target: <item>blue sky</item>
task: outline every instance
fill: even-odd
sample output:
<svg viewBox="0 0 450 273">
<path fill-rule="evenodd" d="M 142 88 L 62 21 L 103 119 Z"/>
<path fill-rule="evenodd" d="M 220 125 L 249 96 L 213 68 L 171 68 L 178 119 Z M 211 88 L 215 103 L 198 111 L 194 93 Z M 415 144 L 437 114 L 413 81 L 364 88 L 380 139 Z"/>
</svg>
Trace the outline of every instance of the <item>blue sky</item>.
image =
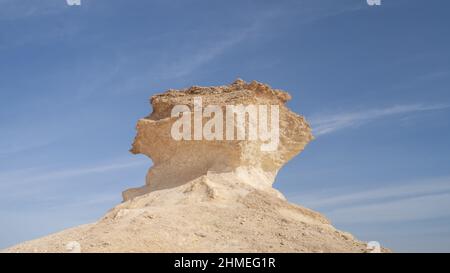
<svg viewBox="0 0 450 273">
<path fill-rule="evenodd" d="M 324 213 L 339 228 L 350 232 L 365 241 L 375 240 L 396 251 L 450 251 L 450 89 L 450 31 L 449 2 L 444 0 L 383 0 L 380 7 L 369 7 L 364 0 L 223 1 L 147 0 L 82 0 L 82 6 L 67 6 L 64 0 L 0 0 L 0 227 L 0 248 L 76 225 L 94 221 L 121 200 L 121 190 L 143 184 L 150 160 L 142 156 L 134 156 L 128 153 L 134 134 L 136 121 L 150 112 L 149 96 L 173 88 L 181 88 L 193 85 L 220 85 L 229 83 L 240 77 L 248 81 L 257 80 L 290 92 L 293 98 L 288 104 L 294 111 L 303 114 L 312 124 L 317 138 L 305 151 L 282 169 L 275 184 L 290 200 Z"/>
</svg>

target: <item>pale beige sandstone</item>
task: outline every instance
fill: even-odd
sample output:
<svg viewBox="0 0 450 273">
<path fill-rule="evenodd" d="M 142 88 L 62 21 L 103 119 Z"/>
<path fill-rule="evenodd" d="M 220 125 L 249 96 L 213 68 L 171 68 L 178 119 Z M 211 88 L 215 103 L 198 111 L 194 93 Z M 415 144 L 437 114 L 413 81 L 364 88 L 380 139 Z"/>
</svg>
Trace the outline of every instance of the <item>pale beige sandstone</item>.
<svg viewBox="0 0 450 273">
<path fill-rule="evenodd" d="M 304 118 L 290 111 L 284 104 L 290 99 L 289 94 L 280 90 L 275 90 L 266 85 L 255 81 L 248 84 L 240 79 L 228 86 L 212 87 L 199 87 L 195 86 L 182 91 L 170 90 L 163 94 L 153 96 L 151 100 L 153 111 L 149 117 L 139 120 L 137 126 L 137 134 L 131 152 L 144 154 L 151 158 L 154 164 L 147 174 L 146 185 L 141 188 L 128 190 L 123 193 L 124 201 L 152 191 L 179 186 L 201 176 L 210 178 L 219 174 L 233 180 L 252 185 L 256 188 L 273 192 L 272 184 L 279 169 L 289 160 L 301 151 L 312 138 L 311 129 Z M 171 128 L 176 119 L 171 117 L 171 110 L 176 105 L 188 105 L 193 113 L 193 100 L 197 97 L 201 97 L 204 107 L 208 105 L 219 105 L 225 113 L 226 105 L 278 105 L 280 114 L 280 142 L 275 152 L 261 152 L 261 141 L 238 140 L 208 141 L 185 140 L 179 141 L 174 140 L 171 135 Z"/>
<path fill-rule="evenodd" d="M 148 155 L 154 162 L 148 173 L 145 186 L 123 192 L 124 202 L 111 210 L 96 223 L 78 227 L 9 248 L 5 252 L 65 252 L 67 243 L 74 241 L 80 243 L 82 252 L 366 252 L 366 244 L 355 239 L 348 233 L 335 229 L 325 217 L 318 213 L 290 203 L 272 185 L 277 172 L 285 163 L 304 149 L 313 138 L 310 127 L 304 118 L 290 111 L 284 104 L 290 99 L 289 94 L 255 81 L 250 83 L 239 80 L 230 85 L 215 87 L 193 87 L 180 91 L 170 90 L 163 94 L 152 97 L 153 112 L 150 116 L 138 121 L 137 134 L 131 152 Z M 170 134 L 171 127 L 176 118 L 171 118 L 171 110 L 174 105 L 185 104 L 191 107 L 195 96 L 202 96 L 204 106 L 211 104 L 223 106 L 229 104 L 260 104 L 280 106 L 280 141 L 277 151 L 263 153 L 260 148 L 261 142 L 244 140 L 240 141 L 174 141 Z"/>
</svg>

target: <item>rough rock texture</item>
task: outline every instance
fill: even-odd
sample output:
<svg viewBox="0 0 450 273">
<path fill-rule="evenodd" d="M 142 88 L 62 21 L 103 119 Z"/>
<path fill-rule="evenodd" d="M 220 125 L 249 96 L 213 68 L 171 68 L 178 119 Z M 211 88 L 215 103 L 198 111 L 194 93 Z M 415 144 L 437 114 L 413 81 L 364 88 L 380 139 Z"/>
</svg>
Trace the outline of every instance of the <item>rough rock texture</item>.
<svg viewBox="0 0 450 273">
<path fill-rule="evenodd" d="M 280 192 L 271 187 L 278 171 L 285 163 L 304 149 L 307 143 L 313 139 L 310 128 L 304 118 L 292 112 L 283 104 L 290 99 L 289 94 L 257 82 L 246 83 L 240 79 L 230 85 L 217 87 L 193 87 L 180 91 L 170 90 L 163 94 L 152 97 L 153 113 L 137 123 L 137 134 L 131 152 L 148 155 L 154 162 L 148 173 L 145 186 L 123 192 L 124 202 L 111 210 L 96 223 L 70 229 L 7 249 L 6 252 L 66 252 L 66 245 L 72 241 L 78 242 L 82 252 L 366 252 L 366 244 L 356 240 L 348 233 L 336 230 L 325 217 L 316 212 L 287 202 Z M 214 140 L 174 141 L 170 134 L 171 127 L 176 118 L 171 118 L 171 110 L 174 105 L 184 104 L 193 107 L 193 97 L 203 98 L 203 105 L 251 104 L 280 105 L 280 141 L 277 150 L 269 152 L 260 151 L 261 141 L 240 140 L 228 141 Z"/>
<path fill-rule="evenodd" d="M 148 172 L 145 186 L 141 188 L 128 190 L 123 193 L 124 200 L 153 191 L 178 186 L 201 176 L 209 177 L 219 174 L 223 175 L 227 174 L 230 178 L 251 184 L 256 188 L 273 192 L 272 185 L 277 172 L 286 162 L 303 150 L 307 143 L 312 140 L 311 129 L 304 118 L 292 112 L 283 104 L 290 99 L 289 93 L 272 89 L 267 85 L 254 81 L 248 84 L 240 79 L 228 86 L 212 87 L 199 87 L 195 86 L 182 91 L 170 90 L 163 94 L 153 96 L 151 100 L 153 111 L 149 117 L 139 120 L 137 127 L 137 134 L 131 152 L 145 154 L 153 160 L 153 166 Z M 193 98 L 202 97 L 203 105 L 218 105 L 226 112 L 226 105 L 279 105 L 279 128 L 280 142 L 277 150 L 269 152 L 261 152 L 262 141 L 246 140 L 223 140 L 205 141 L 187 140 L 175 141 L 171 135 L 171 127 L 177 118 L 171 118 L 171 111 L 175 105 L 188 105 L 193 113 Z"/>
</svg>

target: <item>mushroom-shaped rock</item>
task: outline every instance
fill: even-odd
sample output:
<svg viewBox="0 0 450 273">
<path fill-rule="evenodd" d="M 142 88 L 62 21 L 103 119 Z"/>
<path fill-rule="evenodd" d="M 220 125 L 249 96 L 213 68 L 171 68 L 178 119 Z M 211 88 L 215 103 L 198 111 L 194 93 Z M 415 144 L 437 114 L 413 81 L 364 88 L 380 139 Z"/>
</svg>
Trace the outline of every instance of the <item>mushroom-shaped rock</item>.
<svg viewBox="0 0 450 273">
<path fill-rule="evenodd" d="M 281 90 L 273 89 L 268 85 L 255 81 L 247 83 L 239 79 L 227 86 L 202 87 L 196 86 L 181 90 L 169 90 L 162 94 L 154 95 L 151 99 L 153 110 L 150 116 L 139 120 L 137 124 L 137 133 L 131 151 L 135 154 L 144 154 L 152 159 L 153 165 L 148 172 L 145 186 L 127 190 L 122 194 L 125 201 L 156 190 L 176 187 L 203 176 L 211 180 L 219 174 L 226 175 L 232 180 L 232 178 L 257 188 L 271 190 L 274 179 L 279 169 L 288 161 L 300 152 L 313 138 L 310 127 L 303 117 L 289 110 L 284 104 L 291 98 L 289 94 Z M 184 139 L 173 135 L 178 132 L 182 128 Z M 184 128 L 179 127 L 181 119 L 188 122 Z M 174 114 L 174 109 L 185 109 Z M 211 131 L 212 137 L 206 134 Z"/>
</svg>

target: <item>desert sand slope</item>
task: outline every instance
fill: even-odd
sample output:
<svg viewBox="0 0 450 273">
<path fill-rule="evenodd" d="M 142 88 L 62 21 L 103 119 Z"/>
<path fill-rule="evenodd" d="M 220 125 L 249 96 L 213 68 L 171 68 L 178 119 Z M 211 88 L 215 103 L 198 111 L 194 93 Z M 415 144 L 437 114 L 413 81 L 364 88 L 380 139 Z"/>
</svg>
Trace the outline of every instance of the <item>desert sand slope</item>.
<svg viewBox="0 0 450 273">
<path fill-rule="evenodd" d="M 302 151 L 313 138 L 310 126 L 303 117 L 289 110 L 284 104 L 291 98 L 288 93 L 255 81 L 248 83 L 238 80 L 229 85 L 212 87 L 193 87 L 181 90 L 171 90 L 151 98 L 153 110 L 151 115 L 139 120 L 137 124 L 137 134 L 130 152 L 143 154 L 152 159 L 153 165 L 148 172 L 144 186 L 123 191 L 124 202 L 111 210 L 96 223 L 78 227 L 9 248 L 5 252 L 67 252 L 66 248 L 69 243 L 75 241 L 81 252 L 366 252 L 366 244 L 355 240 L 352 235 L 336 230 L 325 217 L 316 212 L 289 203 L 272 185 L 279 170 L 285 163 Z M 273 150 L 262 149 L 269 139 L 241 139 L 229 140 L 219 139 L 175 140 L 170 130 L 183 117 L 193 117 L 209 104 L 217 106 L 215 116 L 232 105 L 255 105 L 269 108 L 278 107 L 278 113 L 268 111 L 269 119 L 279 121 L 279 136 Z M 185 105 L 189 111 L 183 111 L 181 116 L 171 116 L 171 110 L 177 105 Z M 275 132 L 272 122 L 268 128 Z M 209 122 L 202 116 L 200 122 Z M 199 97 L 202 104 L 199 109 Z"/>
<path fill-rule="evenodd" d="M 74 228 L 9 248 L 5 252 L 67 252 L 66 245 L 72 241 L 77 241 L 81 246 L 81 252 L 363 252 L 367 249 L 365 244 L 354 239 L 350 234 L 335 230 L 324 217 L 315 212 L 289 203 L 275 195 L 238 184 L 225 186 L 207 179 L 203 177 L 180 187 L 152 192 L 121 204 L 110 211 L 101 219 L 95 223 Z M 234 195 L 227 194 L 221 197 L 221 191 L 230 190 L 227 188 L 239 187 L 239 192 Z"/>
</svg>

